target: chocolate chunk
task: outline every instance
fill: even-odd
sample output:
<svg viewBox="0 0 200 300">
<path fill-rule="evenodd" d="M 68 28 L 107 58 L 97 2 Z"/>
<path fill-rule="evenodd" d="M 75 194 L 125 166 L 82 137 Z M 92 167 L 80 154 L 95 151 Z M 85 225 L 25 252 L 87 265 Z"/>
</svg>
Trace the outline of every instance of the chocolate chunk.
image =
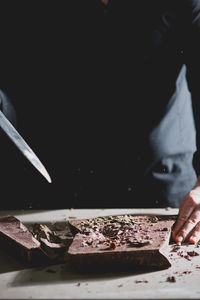
<svg viewBox="0 0 200 300">
<path fill-rule="evenodd" d="M 18 219 L 13 216 L 9 216 L 0 218 L 0 243 L 1 247 L 7 250 L 10 254 L 18 259 L 24 263 L 33 266 L 50 264 L 53 261 L 63 261 L 64 254 L 72 240 L 69 236 L 61 238 L 56 232 L 50 230 L 46 225 L 40 224 L 32 224 L 32 232 Z M 63 231 L 61 235 L 64 235 Z"/>
<path fill-rule="evenodd" d="M 40 242 L 35 238 L 33 236 L 29 230 L 18 219 L 13 216 L 9 216 L 0 218 L 0 243 L 1 247 L 17 258 L 21 260 L 22 262 L 30 264 L 34 261 L 46 260 L 45 254 L 41 250 L 40 246 L 41 246 Z"/>
</svg>

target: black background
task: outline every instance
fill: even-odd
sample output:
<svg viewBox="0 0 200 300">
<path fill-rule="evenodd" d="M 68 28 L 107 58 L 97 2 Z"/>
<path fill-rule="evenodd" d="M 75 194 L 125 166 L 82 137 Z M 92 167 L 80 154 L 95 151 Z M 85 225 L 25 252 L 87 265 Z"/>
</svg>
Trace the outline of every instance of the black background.
<svg viewBox="0 0 200 300">
<path fill-rule="evenodd" d="M 16 110 L 18 122 L 17 129 L 32 148 L 46 167 L 52 178 L 52 184 L 48 183 L 21 154 L 2 132 L 1 137 L 0 207 L 5 208 L 55 208 L 88 207 L 153 207 L 157 205 L 155 199 L 161 198 L 162 189 L 146 177 L 143 185 L 145 167 L 151 162 L 150 152 L 146 144 L 148 134 L 165 112 L 165 107 L 174 88 L 174 81 L 182 64 L 182 58 L 174 35 L 170 36 L 172 40 L 169 45 L 165 40 L 165 27 L 159 41 L 163 48 L 150 40 L 154 18 L 154 14 L 160 16 L 159 8 L 170 2 L 166 0 L 160 5 L 160 1 L 111 1 L 107 8 L 100 0 L 46 1 L 9 0 L 0 2 L 1 15 L 0 20 L 0 88 L 9 96 Z M 168 72 L 172 69 L 173 59 L 176 59 L 177 68 L 171 79 Z M 151 73 L 156 67 L 158 72 Z M 137 9 L 132 9 L 132 2 Z M 150 114 L 153 109 L 154 117 Z M 147 99 L 144 104 L 142 98 Z M 162 98 L 162 102 L 155 100 Z"/>
<path fill-rule="evenodd" d="M 17 128 L 21 134 L 32 148 L 46 167 L 52 178 L 52 184 L 48 184 L 45 180 L 31 165 L 2 133 L 1 207 L 19 208 L 86 207 L 113 207 L 123 206 L 132 190 L 131 174 L 127 170 L 127 155 L 123 141 L 119 141 L 120 128 L 116 128 L 118 118 L 124 118 L 119 114 L 120 108 L 113 122 L 113 107 L 117 105 L 118 92 L 116 93 L 113 83 L 116 70 L 111 70 L 115 60 L 123 49 L 123 44 L 113 42 L 110 38 L 110 32 L 105 29 L 109 8 L 104 6 L 100 1 L 9 1 L 1 1 L 0 36 L 1 41 L 0 72 L 1 89 L 9 96 L 16 110 L 18 122 Z"/>
</svg>

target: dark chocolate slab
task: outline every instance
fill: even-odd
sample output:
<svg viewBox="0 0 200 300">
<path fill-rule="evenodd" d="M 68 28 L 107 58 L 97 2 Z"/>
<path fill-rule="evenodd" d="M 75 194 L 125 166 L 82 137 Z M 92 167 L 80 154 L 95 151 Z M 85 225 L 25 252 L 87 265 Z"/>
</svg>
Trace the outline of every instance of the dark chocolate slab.
<svg viewBox="0 0 200 300">
<path fill-rule="evenodd" d="M 92 219 L 76 220 L 70 220 L 69 223 L 75 235 L 74 239 L 66 255 L 67 259 L 76 264 L 104 264 L 109 265 L 118 264 L 122 265 L 126 264 L 162 268 L 167 268 L 171 266 L 167 256 L 167 250 L 171 233 L 171 230 L 176 217 L 172 216 L 144 216 L 126 215 L 124 216 L 117 216 L 101 217 Z"/>
</svg>

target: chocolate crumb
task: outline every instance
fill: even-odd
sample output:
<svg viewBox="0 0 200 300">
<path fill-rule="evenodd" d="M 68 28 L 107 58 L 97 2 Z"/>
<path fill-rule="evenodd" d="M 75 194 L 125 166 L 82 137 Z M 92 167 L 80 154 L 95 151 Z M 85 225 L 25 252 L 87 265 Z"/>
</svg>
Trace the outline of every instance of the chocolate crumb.
<svg viewBox="0 0 200 300">
<path fill-rule="evenodd" d="M 151 218 L 150 221 L 152 223 L 157 223 L 159 221 L 158 217 L 155 216 Z"/>
<path fill-rule="evenodd" d="M 162 231 L 168 231 L 168 227 L 167 229 L 166 227 L 161 230 Z"/>
<path fill-rule="evenodd" d="M 135 283 L 148 283 L 148 280 L 136 280 Z"/>
<path fill-rule="evenodd" d="M 175 276 L 168 276 L 166 281 L 169 282 L 176 282 L 176 280 Z"/>
<path fill-rule="evenodd" d="M 80 282 L 75 285 L 79 287 L 81 283 Z"/>
<path fill-rule="evenodd" d="M 184 271 L 183 274 L 188 274 L 192 273 L 192 271 Z"/>
<path fill-rule="evenodd" d="M 123 287 L 123 284 L 119 284 L 121 285 L 118 285 L 118 287 Z"/>
<path fill-rule="evenodd" d="M 173 247 L 171 251 L 172 252 L 178 252 L 176 251 L 180 250 L 181 247 L 177 245 L 173 246 Z"/>
<path fill-rule="evenodd" d="M 190 261 L 191 261 L 191 259 L 190 255 L 185 255 L 184 258 Z"/>
<path fill-rule="evenodd" d="M 188 251 L 187 253 L 188 255 L 193 257 L 194 256 L 200 256 L 198 255 L 200 254 L 195 251 Z"/>
<path fill-rule="evenodd" d="M 196 269 L 200 269 L 200 266 L 198 265 L 197 264 Z"/>
</svg>

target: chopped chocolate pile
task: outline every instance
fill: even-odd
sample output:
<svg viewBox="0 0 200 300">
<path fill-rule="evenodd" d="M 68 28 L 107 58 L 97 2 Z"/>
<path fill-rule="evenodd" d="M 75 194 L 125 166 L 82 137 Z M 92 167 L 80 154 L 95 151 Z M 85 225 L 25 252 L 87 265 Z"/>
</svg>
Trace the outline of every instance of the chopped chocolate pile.
<svg viewBox="0 0 200 300">
<path fill-rule="evenodd" d="M 69 222 L 75 234 L 74 240 L 69 248 L 68 253 L 70 259 L 78 262 L 79 264 L 82 260 L 86 264 L 88 256 L 88 261 L 91 263 L 104 261 L 108 263 L 130 263 L 140 265 L 153 266 L 163 268 L 169 267 L 170 263 L 168 259 L 164 254 L 165 250 L 164 248 L 168 246 L 172 226 L 175 222 L 175 218 L 170 216 L 147 216 L 123 215 L 121 216 L 116 216 L 100 217 L 92 219 L 78 220 L 70 220 Z"/>
</svg>

